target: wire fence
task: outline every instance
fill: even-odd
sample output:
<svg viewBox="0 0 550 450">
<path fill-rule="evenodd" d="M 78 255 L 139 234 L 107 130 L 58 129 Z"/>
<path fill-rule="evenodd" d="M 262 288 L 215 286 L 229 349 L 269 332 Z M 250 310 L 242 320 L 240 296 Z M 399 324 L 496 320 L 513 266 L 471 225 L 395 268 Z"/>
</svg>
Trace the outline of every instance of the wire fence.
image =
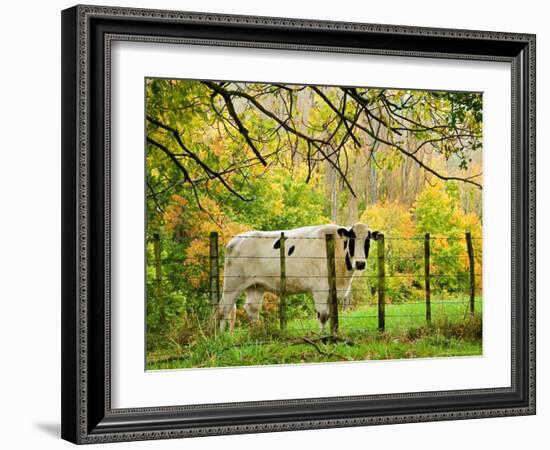
<svg viewBox="0 0 550 450">
<path fill-rule="evenodd" d="M 203 288 L 197 290 L 197 297 L 201 299 L 197 309 L 206 309 L 211 317 L 220 324 L 229 321 L 232 331 L 235 318 L 233 310 L 241 293 L 246 293 L 244 304 L 250 319 L 258 319 L 262 307 L 274 315 L 280 331 L 307 332 L 312 330 L 317 319 L 324 325 L 328 320 L 331 335 L 336 336 L 340 330 L 372 328 L 372 321 L 380 332 L 386 329 L 386 320 L 423 319 L 427 326 L 431 326 L 433 313 L 443 313 L 446 318 L 472 316 L 481 302 L 475 298 L 476 280 L 483 275 L 476 271 L 473 242 L 482 240 L 467 232 L 462 236 L 435 236 L 411 237 L 385 236 L 381 233 L 361 239 L 354 236 L 341 236 L 329 234 L 325 236 L 297 236 L 289 233 L 252 233 L 233 237 L 231 241 L 260 240 L 258 245 L 241 246 L 238 254 L 220 251 L 219 234 L 214 232 L 209 235 L 209 255 L 172 256 L 162 257 L 163 238 L 156 234 L 149 239 L 153 244 L 153 257 L 147 260 L 148 266 L 154 267 L 154 275 L 147 276 L 152 285 L 148 292 L 148 299 L 157 303 L 162 321 L 164 301 L 171 295 L 165 291 L 166 284 L 179 282 L 183 276 L 178 273 L 164 273 L 166 269 L 176 265 L 195 263 L 202 265 L 200 274 L 185 274 L 185 281 Z M 386 299 L 387 281 L 396 279 L 411 280 L 423 288 L 423 299 L 394 304 Z M 464 301 L 433 300 L 431 281 L 460 280 L 467 286 L 468 293 Z M 289 316 L 289 296 L 305 293 L 312 295 L 317 317 Z M 394 254 L 385 246 L 387 241 L 414 241 L 424 245 L 421 254 Z M 394 261 L 423 262 L 423 276 L 416 273 L 387 273 L 387 265 Z M 372 309 L 341 314 L 350 307 L 350 293 L 364 297 L 372 296 L 376 298 L 374 315 Z M 432 254 L 432 243 L 437 241 L 464 242 L 464 251 L 453 255 Z M 354 249 L 365 249 L 365 260 L 375 260 L 375 273 L 362 272 L 365 266 L 350 267 Z M 467 266 L 467 273 L 434 271 L 434 260 L 440 262 L 462 260 Z M 204 241 L 204 236 L 186 235 L 177 237 L 177 242 Z M 403 306 L 424 305 L 423 312 L 403 310 Z M 278 302 L 263 300 L 266 292 L 276 294 Z M 376 247 L 376 254 L 368 257 L 371 240 Z M 308 243 L 298 245 L 302 240 Z"/>
<path fill-rule="evenodd" d="M 247 234 L 235 235 L 230 239 L 266 239 L 270 240 L 280 238 L 280 232 L 260 232 L 263 234 Z M 286 240 L 320 240 L 324 241 L 327 237 L 323 236 L 302 236 L 289 234 L 284 236 Z M 384 240 L 400 240 L 423 241 L 427 238 L 424 236 L 388 236 L 384 235 Z M 176 240 L 181 242 L 187 240 L 204 240 L 206 235 L 194 235 L 184 234 L 177 236 Z M 461 241 L 466 238 L 463 236 L 431 236 L 427 237 L 431 240 L 456 240 Z M 173 241 L 175 239 L 162 237 L 158 233 L 153 235 L 147 240 L 151 241 L 160 240 L 160 241 L 165 240 Z M 470 240 L 482 240 L 482 236 L 470 236 Z M 349 238 L 338 236 L 334 236 L 333 239 L 338 240 L 345 240 Z M 210 235 L 214 234 L 219 236 L 218 232 L 212 232 Z"/>
</svg>

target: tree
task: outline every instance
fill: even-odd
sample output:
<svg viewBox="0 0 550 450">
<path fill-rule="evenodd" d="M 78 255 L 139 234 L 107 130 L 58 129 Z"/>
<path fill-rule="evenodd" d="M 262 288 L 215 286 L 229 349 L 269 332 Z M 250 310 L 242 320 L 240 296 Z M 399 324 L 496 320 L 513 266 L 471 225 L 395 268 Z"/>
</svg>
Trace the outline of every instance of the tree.
<svg viewBox="0 0 550 450">
<path fill-rule="evenodd" d="M 161 210 L 174 186 L 189 185 L 197 207 L 204 210 L 201 200 L 201 192 L 207 192 L 217 184 L 242 202 L 252 201 L 253 197 L 244 195 L 242 187 L 249 181 L 249 175 L 278 166 L 290 169 L 297 163 L 305 162 L 307 169 L 303 175 L 305 183 L 309 183 L 314 173 L 325 172 L 339 180 L 343 188 L 355 197 L 357 193 L 350 181 L 350 161 L 356 160 L 356 153 L 372 167 L 382 152 L 390 153 L 389 157 L 410 161 L 431 177 L 447 181 L 455 180 L 480 188 L 480 174 L 448 174 L 431 165 L 424 156 L 426 149 L 444 158 L 457 160 L 458 170 L 466 173 L 476 151 L 481 147 L 481 95 L 466 93 L 446 93 L 385 89 L 305 86 L 273 84 L 149 79 L 147 83 L 147 153 L 156 155 L 154 159 L 159 167 L 151 166 L 148 175 L 149 196 Z M 333 211 L 336 206 L 336 184 L 330 177 L 327 181 L 333 193 Z M 164 176 L 153 181 L 155 168 Z"/>
</svg>

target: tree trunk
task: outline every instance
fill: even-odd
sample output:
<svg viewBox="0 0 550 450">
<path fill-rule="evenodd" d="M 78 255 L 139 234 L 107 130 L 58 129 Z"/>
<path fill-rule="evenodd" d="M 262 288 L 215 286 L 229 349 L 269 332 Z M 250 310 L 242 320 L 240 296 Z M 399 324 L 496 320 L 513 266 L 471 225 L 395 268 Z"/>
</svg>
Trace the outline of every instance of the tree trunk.
<svg viewBox="0 0 550 450">
<path fill-rule="evenodd" d="M 367 206 L 375 204 L 377 200 L 377 171 L 375 165 L 371 157 L 366 167 L 366 170 L 368 178 L 366 185 L 365 196 L 366 204 Z"/>
<path fill-rule="evenodd" d="M 326 172 L 325 179 L 325 192 L 326 198 L 330 199 L 328 205 L 327 212 L 331 219 L 331 223 L 337 223 L 337 174 L 335 170 L 328 160 L 325 160 L 325 168 Z"/>
<path fill-rule="evenodd" d="M 358 222 L 359 216 L 358 208 L 360 191 L 361 174 L 362 170 L 362 163 L 359 151 L 355 157 L 354 164 L 351 173 L 352 175 L 351 180 L 351 184 L 352 188 L 355 193 L 355 196 L 349 193 L 349 198 L 347 207 L 348 209 L 347 225 L 351 226 L 357 222 Z"/>
<path fill-rule="evenodd" d="M 337 201 L 337 184 L 336 180 L 337 176 L 336 171 L 331 165 L 330 168 L 330 173 L 331 205 L 331 219 L 332 223 L 337 223 L 338 219 L 337 208 L 338 208 Z"/>
</svg>

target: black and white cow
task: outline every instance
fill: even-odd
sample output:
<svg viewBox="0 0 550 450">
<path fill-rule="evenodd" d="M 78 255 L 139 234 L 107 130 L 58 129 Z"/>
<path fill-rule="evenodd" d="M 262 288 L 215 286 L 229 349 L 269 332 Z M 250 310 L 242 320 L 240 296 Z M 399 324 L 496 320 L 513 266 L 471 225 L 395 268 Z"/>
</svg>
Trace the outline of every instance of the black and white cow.
<svg viewBox="0 0 550 450">
<path fill-rule="evenodd" d="M 356 270 L 366 270 L 371 239 L 376 239 L 377 232 L 370 232 L 366 224 L 358 223 L 348 228 L 334 224 L 311 226 L 288 230 L 284 230 L 285 240 L 286 294 L 312 293 L 317 315 L 323 333 L 330 314 L 328 298 L 328 285 L 325 235 L 332 234 L 337 238 L 335 244 L 336 286 L 339 303 L 349 293 L 353 276 Z M 236 236 L 227 243 L 225 255 L 223 291 L 219 306 L 220 329 L 223 331 L 234 316 L 236 301 L 242 291 L 246 293 L 245 309 L 250 320 L 258 321 L 264 293 L 268 292 L 278 294 L 280 289 L 280 239 L 281 231 L 251 231 Z"/>
</svg>

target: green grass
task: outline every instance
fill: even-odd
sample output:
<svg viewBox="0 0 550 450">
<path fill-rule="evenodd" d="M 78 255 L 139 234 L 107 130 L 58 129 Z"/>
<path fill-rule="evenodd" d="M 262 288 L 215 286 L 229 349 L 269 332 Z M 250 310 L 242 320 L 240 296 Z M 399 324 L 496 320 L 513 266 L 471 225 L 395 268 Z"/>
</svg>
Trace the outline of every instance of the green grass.
<svg viewBox="0 0 550 450">
<path fill-rule="evenodd" d="M 481 299 L 477 298 L 475 316 L 469 316 L 466 301 L 456 299 L 432 304 L 432 327 L 427 327 L 425 317 L 425 307 L 424 303 L 386 305 L 385 332 L 378 331 L 378 310 L 376 305 L 363 306 L 352 311 L 340 311 L 338 339 L 333 340 L 321 335 L 317 319 L 289 320 L 286 333 L 282 333 L 275 321 L 266 320 L 255 326 L 244 323 L 237 327 L 233 333 L 214 333 L 210 336 L 202 332 L 189 343 L 181 346 L 174 342 L 161 349 L 147 353 L 147 370 L 186 368 L 286 364 L 313 362 L 325 362 L 482 355 L 481 330 Z"/>
</svg>

